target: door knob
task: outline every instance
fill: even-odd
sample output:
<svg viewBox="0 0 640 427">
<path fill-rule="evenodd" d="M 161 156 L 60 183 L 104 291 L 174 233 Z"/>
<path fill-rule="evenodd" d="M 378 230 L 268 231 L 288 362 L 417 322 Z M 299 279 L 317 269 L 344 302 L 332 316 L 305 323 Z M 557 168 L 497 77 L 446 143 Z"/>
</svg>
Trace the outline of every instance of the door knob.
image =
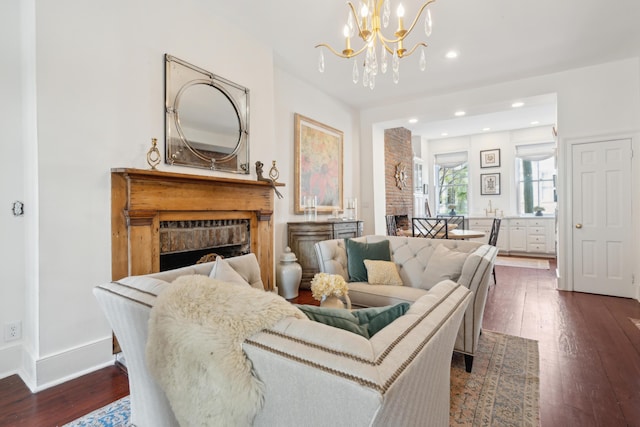
<svg viewBox="0 0 640 427">
<path fill-rule="evenodd" d="M 582 228 L 582 224 L 579 223 L 575 225 L 575 228 L 580 229 Z"/>
</svg>

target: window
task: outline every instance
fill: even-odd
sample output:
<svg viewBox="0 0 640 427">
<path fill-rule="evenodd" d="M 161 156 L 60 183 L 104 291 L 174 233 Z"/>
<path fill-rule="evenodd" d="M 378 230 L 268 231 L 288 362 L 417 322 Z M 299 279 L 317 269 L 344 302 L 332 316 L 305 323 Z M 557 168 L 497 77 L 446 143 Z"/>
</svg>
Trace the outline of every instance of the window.
<svg viewBox="0 0 640 427">
<path fill-rule="evenodd" d="M 467 152 L 461 152 L 459 153 L 449 153 L 436 155 L 435 161 L 436 185 L 436 212 L 439 214 L 447 214 L 453 209 L 458 214 L 464 214 L 468 213 L 468 173 Z"/>
<path fill-rule="evenodd" d="M 516 146 L 516 169 L 518 180 L 518 213 L 523 214 L 529 214 L 534 213 L 537 207 L 542 207 L 547 212 L 553 212 L 556 206 L 555 185 L 556 168 L 555 167 L 555 146 L 552 142 L 543 144 L 537 144 Z"/>
</svg>

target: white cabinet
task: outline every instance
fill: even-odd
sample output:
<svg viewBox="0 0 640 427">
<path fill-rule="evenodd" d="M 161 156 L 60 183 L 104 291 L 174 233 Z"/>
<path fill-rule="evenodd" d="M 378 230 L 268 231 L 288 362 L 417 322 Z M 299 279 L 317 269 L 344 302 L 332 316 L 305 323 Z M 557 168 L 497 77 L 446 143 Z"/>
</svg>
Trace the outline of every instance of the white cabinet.
<svg viewBox="0 0 640 427">
<path fill-rule="evenodd" d="M 477 239 L 471 239 L 472 241 L 476 241 L 487 244 L 493 223 L 493 218 L 469 218 L 468 223 L 468 230 L 481 231 L 485 233 L 485 237 Z M 507 221 L 502 218 L 501 226 L 498 234 L 497 247 L 503 252 L 507 252 L 509 249 L 509 237 L 506 229 Z"/>
<path fill-rule="evenodd" d="M 555 243 L 554 218 L 527 218 L 527 253 L 535 253 L 546 254 L 555 252 Z"/>
<path fill-rule="evenodd" d="M 527 252 L 527 231 L 526 220 L 522 219 L 510 219 L 508 228 L 509 232 L 509 251 L 512 252 L 514 251 L 519 252 Z"/>
<path fill-rule="evenodd" d="M 513 218 L 509 220 L 510 252 L 518 252 L 535 255 L 544 255 L 553 254 L 555 251 L 554 218 Z"/>
<path fill-rule="evenodd" d="M 547 217 L 542 218 L 532 217 L 523 217 L 519 218 L 503 218 L 501 224 L 497 245 L 501 253 L 508 254 L 519 255 L 517 254 L 540 256 L 547 256 L 555 254 L 555 238 L 554 219 Z M 468 229 L 480 231 L 484 232 L 486 236 L 480 239 L 470 239 L 479 242 L 486 243 L 492 227 L 493 218 L 485 217 L 469 218 L 468 223 Z"/>
</svg>

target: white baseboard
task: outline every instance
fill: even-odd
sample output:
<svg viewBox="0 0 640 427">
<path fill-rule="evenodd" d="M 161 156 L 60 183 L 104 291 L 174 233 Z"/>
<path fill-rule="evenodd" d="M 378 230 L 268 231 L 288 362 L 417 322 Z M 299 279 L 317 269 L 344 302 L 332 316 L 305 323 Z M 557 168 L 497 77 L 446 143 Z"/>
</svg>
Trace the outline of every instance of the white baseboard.
<svg viewBox="0 0 640 427">
<path fill-rule="evenodd" d="M 112 338 L 110 336 L 103 339 L 74 348 L 63 352 L 36 360 L 26 351 L 21 343 L 0 349 L 0 379 L 18 374 L 30 390 L 34 393 L 65 382 L 115 363 L 115 357 L 112 353 Z"/>
<path fill-rule="evenodd" d="M 65 382 L 94 371 L 113 364 L 115 360 L 112 350 L 112 341 L 111 336 L 103 339 L 74 348 L 57 354 L 44 357 L 36 361 L 36 383 L 26 384 L 34 393 Z"/>
</svg>

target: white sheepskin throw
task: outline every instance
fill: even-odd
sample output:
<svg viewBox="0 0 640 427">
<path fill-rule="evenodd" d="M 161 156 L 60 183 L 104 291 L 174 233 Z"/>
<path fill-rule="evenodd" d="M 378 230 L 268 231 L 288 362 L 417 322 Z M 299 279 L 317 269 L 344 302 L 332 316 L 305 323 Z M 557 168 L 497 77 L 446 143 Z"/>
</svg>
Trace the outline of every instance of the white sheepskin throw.
<svg viewBox="0 0 640 427">
<path fill-rule="evenodd" d="M 302 312 L 278 295 L 253 288 L 226 283 L 200 275 L 181 276 L 158 297 L 150 315 L 146 356 L 149 370 L 166 393 L 174 413 L 181 426 L 249 426 L 263 404 L 263 384 L 252 375 L 252 367 L 242 348 L 242 342 L 248 337 L 273 325 L 283 317 L 294 316 L 302 319 L 306 318 Z"/>
</svg>

